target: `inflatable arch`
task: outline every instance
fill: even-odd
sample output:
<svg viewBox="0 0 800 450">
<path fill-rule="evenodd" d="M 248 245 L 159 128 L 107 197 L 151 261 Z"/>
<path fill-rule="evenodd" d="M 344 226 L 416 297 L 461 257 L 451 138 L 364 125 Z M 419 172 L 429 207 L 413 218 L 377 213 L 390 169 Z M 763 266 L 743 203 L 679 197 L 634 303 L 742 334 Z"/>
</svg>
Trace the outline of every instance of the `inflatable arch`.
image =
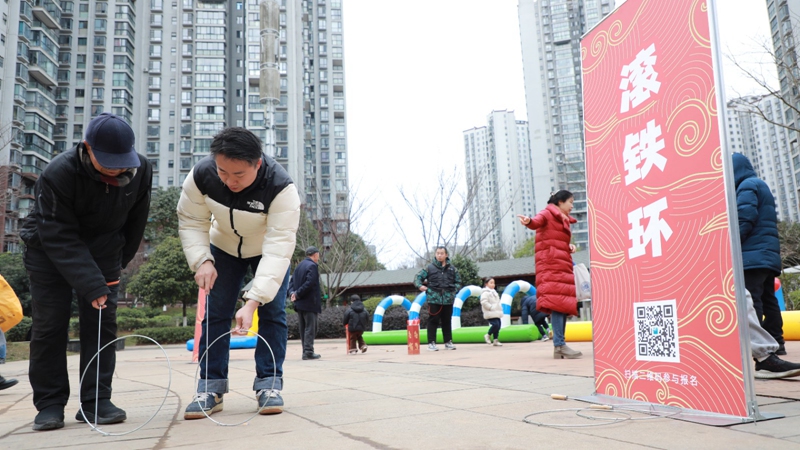
<svg viewBox="0 0 800 450">
<path fill-rule="evenodd" d="M 408 299 L 398 295 L 392 295 L 383 299 L 377 306 L 373 315 L 373 327 L 372 332 L 374 333 L 382 331 L 382 324 L 383 316 L 386 310 L 387 309 L 392 306 L 402 306 L 408 311 L 412 305 Z"/>
<path fill-rule="evenodd" d="M 483 288 L 473 285 L 462 287 L 460 292 L 456 296 L 453 306 L 453 311 L 451 320 L 452 328 L 453 330 L 461 328 L 461 312 L 464 302 L 469 298 L 474 296 L 480 298 Z"/>
<path fill-rule="evenodd" d="M 509 284 L 504 290 L 501 296 L 501 302 L 503 310 L 503 316 L 501 319 L 501 329 L 511 325 L 511 306 L 513 298 L 518 292 L 528 293 L 532 295 L 536 295 L 536 289 L 529 282 L 518 280 Z"/>
</svg>

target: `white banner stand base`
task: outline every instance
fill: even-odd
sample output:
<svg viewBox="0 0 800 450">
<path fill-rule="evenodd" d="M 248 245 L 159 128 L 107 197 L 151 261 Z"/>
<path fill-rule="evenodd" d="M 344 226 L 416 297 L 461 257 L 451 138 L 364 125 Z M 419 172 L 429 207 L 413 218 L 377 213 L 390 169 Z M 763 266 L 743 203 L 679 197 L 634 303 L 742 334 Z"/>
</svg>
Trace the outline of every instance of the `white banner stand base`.
<svg viewBox="0 0 800 450">
<path fill-rule="evenodd" d="M 776 413 L 762 413 L 755 409 L 754 414 L 749 417 L 742 417 L 715 413 L 644 402 L 600 394 L 570 398 L 579 401 L 610 406 L 614 409 L 629 412 L 635 412 L 706 425 L 722 427 L 782 418 L 786 416 Z"/>
</svg>

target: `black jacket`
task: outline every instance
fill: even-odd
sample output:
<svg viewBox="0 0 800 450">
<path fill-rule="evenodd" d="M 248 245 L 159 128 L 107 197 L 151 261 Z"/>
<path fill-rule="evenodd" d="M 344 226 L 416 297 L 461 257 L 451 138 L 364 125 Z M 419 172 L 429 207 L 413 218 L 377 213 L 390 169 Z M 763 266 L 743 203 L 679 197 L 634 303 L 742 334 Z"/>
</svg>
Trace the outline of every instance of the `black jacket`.
<svg viewBox="0 0 800 450">
<path fill-rule="evenodd" d="M 369 314 L 365 309 L 361 301 L 355 300 L 345 312 L 343 320 L 343 324 L 348 326 L 350 332 L 366 331 L 369 326 Z"/>
<path fill-rule="evenodd" d="M 77 149 L 73 148 L 53 158 L 35 184 L 35 206 L 25 220 L 20 235 L 26 245 L 24 261 L 28 271 L 59 272 L 70 284 L 77 293 L 79 298 L 90 302 L 111 292 L 106 283 L 119 279 L 121 270 L 133 259 L 141 242 L 148 217 L 152 180 L 152 167 L 142 155 L 138 155 L 141 165 L 127 186 L 120 187 L 107 184 L 92 177 L 80 161 Z"/>
<path fill-rule="evenodd" d="M 321 313 L 321 292 L 319 278 L 318 265 L 308 257 L 299 263 L 294 272 L 292 279 L 292 285 L 290 291 L 296 295 L 296 300 L 293 307 L 298 311 Z"/>
</svg>

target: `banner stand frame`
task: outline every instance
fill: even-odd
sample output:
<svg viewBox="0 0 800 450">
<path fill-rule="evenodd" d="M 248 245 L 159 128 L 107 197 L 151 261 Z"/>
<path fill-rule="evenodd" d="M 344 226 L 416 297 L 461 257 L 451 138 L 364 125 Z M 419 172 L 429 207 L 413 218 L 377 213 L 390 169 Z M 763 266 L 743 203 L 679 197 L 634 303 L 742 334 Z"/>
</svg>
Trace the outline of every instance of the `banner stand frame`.
<svg viewBox="0 0 800 450">
<path fill-rule="evenodd" d="M 572 398 L 575 400 L 595 404 L 609 405 L 616 410 L 616 406 L 625 405 L 624 411 L 632 411 L 705 425 L 722 427 L 782 418 L 786 416 L 776 413 L 769 413 L 751 409 L 751 417 L 742 417 L 689 409 L 634 400 L 618 397 L 595 393 L 594 395 Z"/>
</svg>

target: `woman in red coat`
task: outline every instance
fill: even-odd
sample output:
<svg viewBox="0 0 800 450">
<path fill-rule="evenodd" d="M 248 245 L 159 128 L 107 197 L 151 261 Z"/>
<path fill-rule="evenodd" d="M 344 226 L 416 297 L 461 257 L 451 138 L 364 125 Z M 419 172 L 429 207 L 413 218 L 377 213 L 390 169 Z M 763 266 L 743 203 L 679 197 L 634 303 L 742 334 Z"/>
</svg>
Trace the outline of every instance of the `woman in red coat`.
<svg viewBox="0 0 800 450">
<path fill-rule="evenodd" d="M 574 198 L 572 193 L 566 190 L 561 190 L 550 197 L 547 207 L 533 218 L 518 214 L 519 221 L 527 227 L 537 231 L 535 238 L 535 250 L 537 305 L 537 310 L 550 315 L 553 331 L 554 359 L 571 359 L 578 358 L 583 354 L 566 346 L 564 337 L 567 315 L 577 315 L 577 298 L 571 253 L 577 250 L 570 242 L 571 238 L 570 224 L 577 221 L 569 215 L 573 207 Z"/>
</svg>

